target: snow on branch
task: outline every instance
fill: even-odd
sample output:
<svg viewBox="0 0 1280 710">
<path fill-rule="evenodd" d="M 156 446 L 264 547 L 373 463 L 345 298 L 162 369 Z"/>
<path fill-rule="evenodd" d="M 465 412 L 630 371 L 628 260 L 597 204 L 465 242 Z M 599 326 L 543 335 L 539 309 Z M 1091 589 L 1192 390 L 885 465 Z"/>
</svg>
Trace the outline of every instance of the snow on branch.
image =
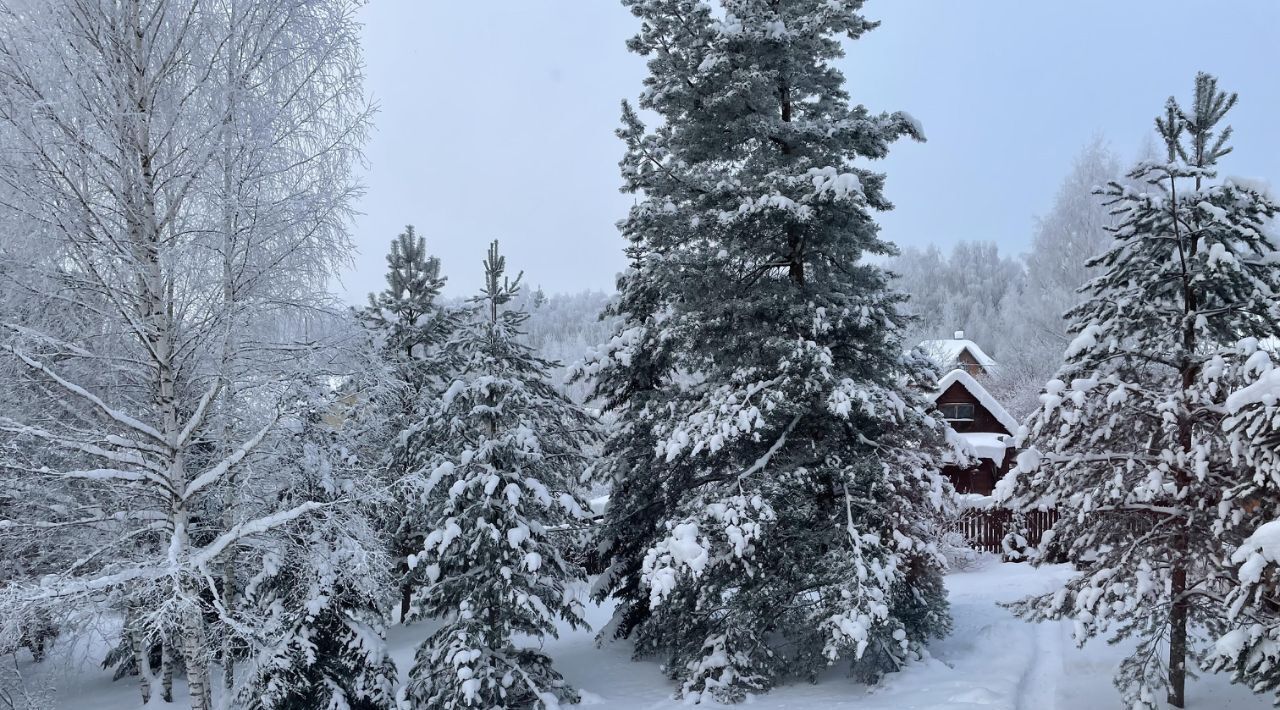
<svg viewBox="0 0 1280 710">
<path fill-rule="evenodd" d="M 136 481 L 149 480 L 149 476 L 140 472 L 106 468 L 90 469 L 66 471 L 53 471 L 45 469 L 38 472 L 65 478 L 71 478 L 89 480 L 107 480 Z"/>
<path fill-rule="evenodd" d="M 166 521 L 167 517 L 163 512 L 148 510 L 141 511 L 119 511 L 115 513 L 71 520 L 53 522 L 40 520 L 22 522 L 14 520 L 0 520 L 0 529 L 8 528 L 13 529 L 43 529 L 47 530 L 71 527 L 94 525 L 109 522 L 117 522 L 129 520 L 142 521 Z"/>
<path fill-rule="evenodd" d="M 166 576 L 169 568 L 152 565 L 139 565 L 111 574 L 88 578 L 79 578 L 63 581 L 50 577 L 43 578 L 39 586 L 25 593 L 18 592 L 17 597 L 28 600 L 44 600 L 85 595 L 112 589 L 139 579 L 154 579 Z"/>
<path fill-rule="evenodd" d="M 125 413 L 119 411 L 106 404 L 103 400 L 79 386 L 63 378 L 41 362 L 8 345 L 0 344 L 0 349 L 9 352 L 21 360 L 29 367 L 42 373 L 51 379 L 65 390 L 87 401 L 109 418 L 122 425 L 145 435 L 163 444 L 167 443 L 164 436 L 157 430 Z"/>
<path fill-rule="evenodd" d="M 777 452 L 784 446 L 788 436 L 801 419 L 801 415 L 796 415 L 769 449 L 749 467 L 740 473 L 738 477 L 740 480 L 749 476 L 763 469 Z"/>
<path fill-rule="evenodd" d="M 142 467 L 157 473 L 163 473 L 164 468 L 135 453 L 115 451 L 94 444 L 57 435 L 40 428 L 26 425 L 6 418 L 0 418 L 0 430 L 13 434 L 32 436 L 51 443 L 60 447 L 73 450 L 120 464 Z M 142 446 L 128 440 L 117 437 L 107 437 L 107 443 L 143 450 L 151 450 L 150 446 Z"/>
<path fill-rule="evenodd" d="M 1231 394 L 1226 401 L 1227 411 L 1234 415 L 1239 413 L 1243 409 L 1252 405 L 1274 406 L 1280 399 L 1280 369 L 1274 369 L 1264 373 L 1253 383 Z"/>
<path fill-rule="evenodd" d="M 292 508 L 235 525 L 208 545 L 195 552 L 191 557 L 192 563 L 199 567 L 207 565 L 230 546 L 247 537 L 272 530 L 329 504 L 309 501 Z"/>
<path fill-rule="evenodd" d="M 657 445 L 657 453 L 670 462 L 690 447 L 692 456 L 704 450 L 715 453 L 729 441 L 762 428 L 765 424 L 764 412 L 770 409 L 770 401 L 775 404 L 784 396 L 775 389 L 786 379 L 780 376 L 764 381 L 751 382 L 741 385 L 737 383 L 722 385 L 704 395 L 701 407 L 676 424 Z"/>
<path fill-rule="evenodd" d="M 14 323 L 0 323 L 0 327 L 8 329 L 20 335 L 65 349 L 69 352 L 79 357 L 86 358 L 96 357 L 93 353 L 75 344 L 51 336 L 36 330 Z"/>
<path fill-rule="evenodd" d="M 187 486 L 182 495 L 183 500 L 189 500 L 204 488 L 220 479 L 232 467 L 236 465 L 258 446 L 278 421 L 278 417 L 272 420 L 235 450 L 216 464 L 193 479 Z"/>
<path fill-rule="evenodd" d="M 175 446 L 182 447 L 189 441 L 193 433 L 203 422 L 210 405 L 222 389 L 223 380 L 219 377 L 201 398 L 197 406 L 180 433 Z"/>
</svg>

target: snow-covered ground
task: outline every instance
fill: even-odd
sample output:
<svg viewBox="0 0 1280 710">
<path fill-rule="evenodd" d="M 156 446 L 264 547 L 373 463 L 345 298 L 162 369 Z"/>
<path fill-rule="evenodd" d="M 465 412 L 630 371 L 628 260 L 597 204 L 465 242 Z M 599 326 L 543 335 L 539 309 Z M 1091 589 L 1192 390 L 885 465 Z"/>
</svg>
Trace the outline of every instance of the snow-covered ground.
<svg viewBox="0 0 1280 710">
<path fill-rule="evenodd" d="M 816 684 L 802 683 L 781 687 L 746 704 L 754 710 L 977 710 L 1120 710 L 1120 698 L 1110 679 L 1124 651 L 1099 640 L 1077 650 L 1064 623 L 1027 624 L 1014 618 L 997 603 L 1055 588 L 1072 573 L 1067 566 L 1033 569 L 1023 564 L 1000 564 L 992 559 L 974 571 L 950 573 L 947 581 L 955 624 L 954 633 L 931 646 L 931 658 L 914 664 L 874 688 L 858 685 L 836 669 Z M 672 688 L 654 662 L 633 662 L 627 643 L 612 643 L 597 648 L 593 632 L 579 631 L 549 641 L 545 646 L 569 681 L 583 691 L 584 705 L 612 710 L 672 710 L 685 706 L 671 698 Z M 57 689 L 55 707 L 64 710 L 122 710 L 138 707 L 136 685 L 127 679 L 114 683 L 83 650 L 37 666 L 22 666 L 28 678 L 48 678 Z M 1208 676 L 1189 684 L 1188 708 L 1208 710 L 1260 710 L 1271 706 L 1269 698 L 1252 694 L 1221 676 Z M 414 648 L 428 628 L 420 625 L 392 629 L 392 653 L 403 672 L 411 666 Z M 608 619 L 609 608 L 592 607 L 590 620 L 597 629 Z"/>
</svg>

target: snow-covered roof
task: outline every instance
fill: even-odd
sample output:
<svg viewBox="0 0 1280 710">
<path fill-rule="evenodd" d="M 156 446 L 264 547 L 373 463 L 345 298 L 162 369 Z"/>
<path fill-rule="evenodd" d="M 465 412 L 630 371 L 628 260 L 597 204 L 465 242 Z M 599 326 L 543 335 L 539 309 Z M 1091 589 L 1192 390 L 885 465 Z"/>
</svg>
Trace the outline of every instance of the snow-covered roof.
<svg viewBox="0 0 1280 710">
<path fill-rule="evenodd" d="M 989 510 L 995 507 L 997 502 L 993 496 L 980 494 L 970 493 L 961 494 L 957 493 L 955 496 L 956 501 L 961 510 Z"/>
<path fill-rule="evenodd" d="M 1002 466 L 1012 447 L 1013 436 L 994 432 L 953 432 L 954 437 L 953 442 L 957 452 L 962 452 L 969 457 L 980 459 L 988 459 L 994 462 L 997 468 Z M 944 463 L 957 463 L 957 456 L 950 451 L 944 451 L 941 458 Z"/>
<path fill-rule="evenodd" d="M 938 388 L 930 398 L 935 401 L 948 389 L 957 382 L 974 397 L 1011 434 L 1016 434 L 1020 424 L 1004 408 L 976 379 L 963 369 L 956 369 L 949 372 L 939 380 Z"/>
<path fill-rule="evenodd" d="M 959 432 L 958 436 L 970 450 L 970 454 L 978 458 L 992 460 L 997 467 L 1002 466 L 1006 455 L 1011 445 L 1011 436 L 992 432 Z"/>
<path fill-rule="evenodd" d="M 957 331 L 954 338 L 948 339 L 927 340 L 920 343 L 919 347 L 940 365 L 943 370 L 948 370 L 959 366 L 961 354 L 967 350 L 972 357 L 984 370 L 994 373 L 999 365 L 973 341 L 964 337 L 964 331 Z"/>
</svg>

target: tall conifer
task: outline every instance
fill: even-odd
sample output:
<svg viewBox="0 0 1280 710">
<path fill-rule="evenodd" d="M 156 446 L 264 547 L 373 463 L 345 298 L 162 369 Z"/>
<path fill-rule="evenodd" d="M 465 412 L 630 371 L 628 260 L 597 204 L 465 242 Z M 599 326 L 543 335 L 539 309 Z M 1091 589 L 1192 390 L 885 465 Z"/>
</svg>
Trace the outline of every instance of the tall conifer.
<svg viewBox="0 0 1280 710">
<path fill-rule="evenodd" d="M 901 136 L 923 139 L 919 125 L 905 113 L 874 114 L 850 101 L 835 62 L 844 38 L 856 39 L 876 25 L 860 16 L 861 0 L 723 0 L 720 13 L 695 0 L 623 0 L 642 24 L 628 47 L 650 60 L 640 107 L 659 116 L 657 128 L 646 128 L 632 105 L 623 105 L 624 189 L 639 196 L 622 228 L 630 261 L 613 313 L 625 319 L 615 338 L 582 365 L 581 374 L 596 380 L 596 393 L 619 418 L 602 467 L 613 485 L 600 545 L 598 596 L 619 600 L 611 633 L 635 639 L 638 655 L 660 655 L 686 698 L 736 701 L 789 675 L 809 676 L 843 658 L 869 678 L 896 668 L 950 624 L 926 509 L 940 504 L 944 485 L 936 474 L 939 424 L 928 418 L 919 388 L 932 385 L 933 372 L 902 352 L 900 302 L 883 270 L 863 258 L 895 252 L 879 235 L 872 213 L 891 208 L 883 193 L 884 176 L 865 167 Z"/>
<path fill-rule="evenodd" d="M 357 388 L 372 406 L 363 409 L 368 430 L 363 444 L 376 449 L 387 483 L 397 490 L 384 515 L 392 557 L 397 561 L 397 582 L 400 593 L 400 620 L 410 616 L 413 594 L 424 581 L 408 566 L 408 557 L 419 549 L 423 532 L 422 507 L 415 502 L 420 491 L 414 474 L 433 453 L 433 444 L 424 432 L 423 422 L 432 414 L 452 369 L 444 346 L 457 323 L 457 315 L 438 302 L 447 279 L 441 275 L 440 259 L 427 253 L 425 241 L 410 224 L 392 243 L 387 259 L 386 288 L 377 294 L 370 294 L 368 307 L 361 312 L 362 319 L 377 337 L 381 366 L 360 374 Z"/>
<path fill-rule="evenodd" d="M 1221 123 L 1238 98 L 1218 89 L 1215 77 L 1199 74 L 1190 108 L 1170 98 L 1155 125 L 1166 149 L 1163 161 L 1141 163 L 1129 174 L 1130 184 L 1112 183 L 1102 190 L 1118 217 L 1111 249 L 1089 262 L 1102 274 L 1085 286 L 1086 301 L 1068 313 L 1072 340 L 1059 375 L 1048 383 L 1029 422 L 1031 448 L 1019 457 L 1019 471 L 1004 487 L 1015 506 L 1057 505 L 1062 515 L 1052 531 L 1051 545 L 1090 568 L 1057 593 L 1028 599 L 1015 608 L 1028 619 L 1072 618 L 1080 643 L 1095 635 L 1137 639 L 1136 651 L 1121 665 L 1116 681 L 1129 707 L 1156 707 L 1159 691 L 1165 691 L 1169 705 L 1182 708 L 1188 664 L 1204 650 L 1197 642 L 1204 632 L 1220 628 L 1223 612 L 1218 590 L 1222 565 L 1238 535 L 1218 524 L 1220 505 L 1249 473 L 1233 456 L 1223 426 L 1230 369 L 1221 352 L 1241 339 L 1279 335 L 1274 306 L 1280 275 L 1265 225 L 1278 206 L 1250 181 L 1217 178 L 1217 161 L 1230 152 L 1231 129 Z"/>
</svg>

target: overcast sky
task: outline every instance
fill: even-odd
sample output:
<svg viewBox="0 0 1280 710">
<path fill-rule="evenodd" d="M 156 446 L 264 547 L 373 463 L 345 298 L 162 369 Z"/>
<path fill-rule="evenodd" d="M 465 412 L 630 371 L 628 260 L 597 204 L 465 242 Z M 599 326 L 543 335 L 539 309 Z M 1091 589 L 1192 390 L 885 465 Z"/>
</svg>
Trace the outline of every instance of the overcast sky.
<svg viewBox="0 0 1280 710">
<path fill-rule="evenodd" d="M 853 45 L 842 64 L 853 99 L 876 111 L 907 110 L 923 122 L 928 143 L 900 143 L 877 167 L 888 173 L 887 191 L 897 209 L 880 217 L 885 236 L 903 246 L 948 245 L 960 240 L 992 240 L 1013 254 L 1026 250 L 1037 214 L 1045 213 L 1074 156 L 1094 134 L 1103 134 L 1126 162 L 1138 154 L 1167 95 L 1189 96 L 1197 69 L 1218 74 L 1222 87 L 1242 94 L 1230 121 L 1236 129 L 1236 153 L 1225 159 L 1224 172 L 1280 181 L 1280 82 L 1276 57 L 1280 33 L 1280 1 L 1220 0 L 1211 4 L 1181 0 L 1073 0 L 1069 2 L 905 0 L 868 0 L 865 13 L 884 24 Z M 443 262 L 452 295 L 468 295 L 478 287 L 486 244 L 500 238 L 510 266 L 550 292 L 611 288 L 623 261 L 616 225 L 633 198 L 618 192 L 621 145 L 614 135 L 621 100 L 638 94 L 645 64 L 623 46 L 638 23 L 616 0 L 373 0 L 363 12 L 368 91 L 380 106 L 363 176 L 368 190 L 354 232 L 360 255 L 342 285 L 353 303 L 382 287 L 387 244 L 407 224 L 414 224 Z"/>
</svg>

